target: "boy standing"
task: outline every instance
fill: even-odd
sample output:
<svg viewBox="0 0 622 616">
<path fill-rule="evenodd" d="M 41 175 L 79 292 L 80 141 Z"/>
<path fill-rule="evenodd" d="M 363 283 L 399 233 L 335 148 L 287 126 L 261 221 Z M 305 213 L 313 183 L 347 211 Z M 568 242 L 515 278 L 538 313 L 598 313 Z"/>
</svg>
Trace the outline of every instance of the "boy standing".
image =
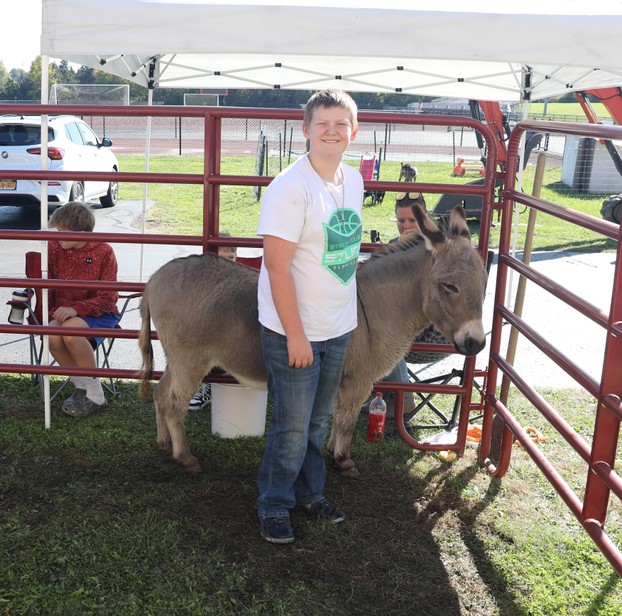
<svg viewBox="0 0 622 616">
<path fill-rule="evenodd" d="M 118 291 L 98 289 L 49 289 L 49 324 L 54 326 L 73 327 L 115 328 L 120 319 L 117 305 Z M 94 280 L 117 281 L 117 262 L 112 248 L 108 244 L 101 242 L 73 241 L 62 240 L 48 242 L 49 278 L 68 280 Z M 60 366 L 97 368 L 94 349 L 103 339 L 77 336 L 50 335 L 49 340 L 50 352 Z M 71 380 L 75 386 L 74 393 L 62 404 L 62 410 L 71 416 L 80 417 L 90 415 L 107 404 L 99 377 L 72 376 Z M 55 210 L 49 221 L 49 227 L 62 231 L 93 231 L 96 217 L 85 203 L 71 202 Z"/>
<path fill-rule="evenodd" d="M 264 238 L 264 256 L 259 278 L 258 298 L 261 339 L 273 406 L 266 447 L 258 479 L 258 512 L 262 537 L 272 543 L 290 543 L 295 539 L 288 512 L 297 505 L 312 517 L 325 522 L 337 523 L 345 520 L 345 513 L 324 497 L 325 463 L 322 451 L 341 377 L 344 360 L 351 333 L 357 324 L 356 286 L 355 279 L 362 227 L 363 179 L 358 171 L 342 162 L 342 158 L 358 130 L 356 105 L 348 94 L 339 90 L 324 90 L 313 95 L 307 102 L 302 129 L 310 150 L 276 177 L 266 190 L 263 200 L 258 232 Z"/>
</svg>

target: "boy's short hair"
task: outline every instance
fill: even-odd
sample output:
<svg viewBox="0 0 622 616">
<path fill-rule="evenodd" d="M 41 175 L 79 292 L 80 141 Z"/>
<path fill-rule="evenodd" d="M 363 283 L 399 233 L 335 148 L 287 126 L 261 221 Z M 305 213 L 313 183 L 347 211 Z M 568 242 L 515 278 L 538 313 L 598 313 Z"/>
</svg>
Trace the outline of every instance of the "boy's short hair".
<svg viewBox="0 0 622 616">
<path fill-rule="evenodd" d="M 355 102 L 349 94 L 342 90 L 336 89 L 326 89 L 317 92 L 310 97 L 306 105 L 304 117 L 303 121 L 306 126 L 309 126 L 315 109 L 319 107 L 324 107 L 328 108 L 337 106 L 345 108 L 349 112 L 353 130 L 358 127 L 357 113 L 357 106 Z"/>
<path fill-rule="evenodd" d="M 49 220 L 48 226 L 52 228 L 58 228 L 69 231 L 86 231 L 90 232 L 94 229 L 96 220 L 94 215 L 89 206 L 84 203 L 75 201 L 68 203 L 55 210 Z"/>
</svg>

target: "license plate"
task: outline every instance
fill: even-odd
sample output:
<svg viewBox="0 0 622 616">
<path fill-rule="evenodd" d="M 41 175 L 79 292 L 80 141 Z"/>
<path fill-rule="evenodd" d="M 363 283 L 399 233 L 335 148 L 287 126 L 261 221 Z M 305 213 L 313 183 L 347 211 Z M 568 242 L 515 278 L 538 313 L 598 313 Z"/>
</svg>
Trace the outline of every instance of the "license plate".
<svg viewBox="0 0 622 616">
<path fill-rule="evenodd" d="M 9 190 L 15 190 L 16 188 L 16 181 L 12 180 L 8 180 L 0 179 L 0 189 Z"/>
</svg>

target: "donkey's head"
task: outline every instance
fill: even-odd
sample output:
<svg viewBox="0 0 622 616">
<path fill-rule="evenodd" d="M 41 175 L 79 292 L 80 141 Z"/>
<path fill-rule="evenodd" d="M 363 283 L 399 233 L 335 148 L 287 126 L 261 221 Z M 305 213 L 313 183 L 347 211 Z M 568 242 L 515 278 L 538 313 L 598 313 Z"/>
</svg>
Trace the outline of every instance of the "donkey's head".
<svg viewBox="0 0 622 616">
<path fill-rule="evenodd" d="M 457 351 L 465 355 L 474 355 L 485 347 L 485 337 L 482 320 L 482 310 L 487 274 L 481 259 L 472 244 L 463 208 L 458 206 L 453 209 L 449 221 L 447 237 L 442 233 L 434 222 L 424 212 L 419 205 L 414 212 L 417 221 L 432 263 L 427 276 L 422 282 L 425 288 L 423 309 L 426 316 L 435 327 L 449 340 L 453 341 Z"/>
</svg>

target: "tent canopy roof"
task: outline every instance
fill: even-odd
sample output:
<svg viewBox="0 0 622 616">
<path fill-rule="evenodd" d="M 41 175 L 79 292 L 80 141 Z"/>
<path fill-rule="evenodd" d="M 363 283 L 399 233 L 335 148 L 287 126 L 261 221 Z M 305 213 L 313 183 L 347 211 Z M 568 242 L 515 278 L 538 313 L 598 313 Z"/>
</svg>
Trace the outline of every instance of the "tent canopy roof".
<svg viewBox="0 0 622 616">
<path fill-rule="evenodd" d="M 41 51 L 44 55 L 98 68 L 146 86 L 182 88 L 280 88 L 313 90 L 335 86 L 349 91 L 392 92 L 433 96 L 449 96 L 485 100 L 533 100 L 592 88 L 622 85 L 622 57 L 617 51 L 617 41 L 622 30 L 622 2 L 618 0 L 551 0 L 508 6 L 508 2 L 436 0 L 429 9 L 407 8 L 405 0 L 303 0 L 298 2 L 221 0 L 217 3 L 194 0 L 43 0 Z"/>
</svg>

